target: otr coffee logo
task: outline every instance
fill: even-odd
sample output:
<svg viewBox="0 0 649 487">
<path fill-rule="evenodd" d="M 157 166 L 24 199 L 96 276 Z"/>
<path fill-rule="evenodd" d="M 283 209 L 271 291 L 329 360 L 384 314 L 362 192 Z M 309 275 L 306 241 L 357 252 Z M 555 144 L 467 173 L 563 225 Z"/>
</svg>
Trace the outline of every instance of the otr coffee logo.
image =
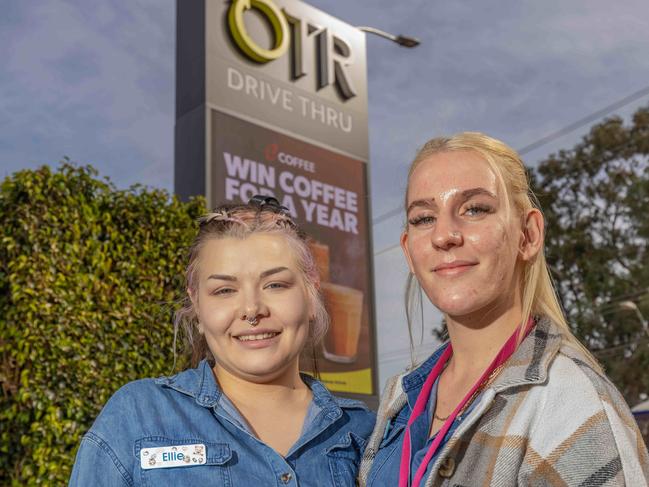
<svg viewBox="0 0 649 487">
<path fill-rule="evenodd" d="M 287 153 L 282 151 L 277 143 L 271 143 L 264 149 L 264 154 L 267 161 L 272 162 L 277 161 L 288 166 L 299 168 L 312 173 L 316 173 L 316 167 L 315 163 Z"/>
<path fill-rule="evenodd" d="M 316 78 L 317 90 L 333 84 L 343 99 L 347 100 L 355 96 L 356 92 L 350 81 L 347 70 L 353 61 L 351 49 L 348 43 L 325 28 L 294 16 L 284 10 L 280 10 L 271 0 L 232 0 L 228 13 L 228 25 L 233 38 L 238 48 L 250 59 L 262 65 L 283 56 L 291 46 L 291 75 L 293 79 L 298 79 L 308 74 L 304 61 L 304 51 L 311 39 L 317 68 Z M 270 50 L 259 46 L 248 33 L 244 21 L 244 13 L 250 9 L 255 9 L 265 17 L 271 28 L 273 40 Z"/>
</svg>

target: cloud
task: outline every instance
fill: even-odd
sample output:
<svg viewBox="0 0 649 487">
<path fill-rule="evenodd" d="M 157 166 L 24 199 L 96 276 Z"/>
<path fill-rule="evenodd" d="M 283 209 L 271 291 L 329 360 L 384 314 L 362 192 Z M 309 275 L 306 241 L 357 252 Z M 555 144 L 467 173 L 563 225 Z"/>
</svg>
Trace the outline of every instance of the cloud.
<svg viewBox="0 0 649 487">
<path fill-rule="evenodd" d="M 9 39 L 2 49 L 4 63 L 3 92 L 11 94 L 0 102 L 2 136 L 8 138 L 0 146 L 2 166 L 49 163 L 66 154 L 81 162 L 94 164 L 121 186 L 135 183 L 132 168 L 147 168 L 146 172 L 136 171 L 140 182 L 172 189 L 173 175 L 173 10 L 169 1 L 165 16 L 160 15 L 160 4 L 71 3 L 54 0 L 37 4 L 21 2 L 14 15 L 17 22 L 3 26 L 3 39 Z"/>
</svg>

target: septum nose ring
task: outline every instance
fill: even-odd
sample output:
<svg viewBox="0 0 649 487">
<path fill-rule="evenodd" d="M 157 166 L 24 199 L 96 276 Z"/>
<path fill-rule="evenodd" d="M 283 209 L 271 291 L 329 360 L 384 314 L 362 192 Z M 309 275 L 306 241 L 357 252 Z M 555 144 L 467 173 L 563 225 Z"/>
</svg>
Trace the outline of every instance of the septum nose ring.
<svg viewBox="0 0 649 487">
<path fill-rule="evenodd" d="M 255 326 L 259 324 L 259 323 L 257 315 L 251 317 L 246 315 L 245 318 L 245 320 L 250 324 L 248 325 Z"/>
</svg>

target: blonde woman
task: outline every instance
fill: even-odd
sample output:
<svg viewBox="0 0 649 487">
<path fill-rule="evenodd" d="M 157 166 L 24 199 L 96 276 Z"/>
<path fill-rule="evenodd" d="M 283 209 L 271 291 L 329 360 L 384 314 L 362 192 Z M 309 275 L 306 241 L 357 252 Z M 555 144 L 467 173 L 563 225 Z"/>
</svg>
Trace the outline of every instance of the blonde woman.
<svg viewBox="0 0 649 487">
<path fill-rule="evenodd" d="M 410 167 L 406 200 L 407 223 L 400 240 L 411 274 L 408 290 L 417 294 L 419 285 L 428 298 L 444 315 L 450 339 L 419 367 L 391 379 L 386 386 L 376 425 L 364 455 L 360 477 L 362 486 L 504 486 L 527 485 L 587 486 L 612 485 L 646 486 L 649 479 L 649 460 L 644 443 L 625 402 L 594 359 L 570 332 L 552 285 L 543 253 L 544 219 L 528 184 L 525 168 L 518 154 L 502 142 L 479 133 L 462 133 L 451 137 L 435 138 L 424 145 Z"/>
<path fill-rule="evenodd" d="M 364 444 L 374 424 L 374 415 L 361 402 L 333 397 L 319 381 L 299 373 L 299 357 L 304 348 L 314 346 L 327 328 L 327 316 L 318 291 L 318 273 L 304 235 L 275 198 L 256 197 L 247 205 L 221 207 L 201 219 L 198 233 L 190 250 L 186 274 L 187 300 L 176 316 L 176 331 L 184 330 L 194 367 L 173 376 L 130 382 L 114 394 L 81 442 L 69 485 L 83 487 L 116 486 L 337 486 L 354 484 Z"/>
</svg>

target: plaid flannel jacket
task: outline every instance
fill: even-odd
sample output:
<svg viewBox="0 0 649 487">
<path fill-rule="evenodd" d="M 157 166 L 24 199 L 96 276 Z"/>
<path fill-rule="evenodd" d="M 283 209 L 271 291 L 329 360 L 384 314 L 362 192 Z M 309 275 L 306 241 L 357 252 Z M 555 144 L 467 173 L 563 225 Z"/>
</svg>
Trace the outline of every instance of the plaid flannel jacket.
<svg viewBox="0 0 649 487">
<path fill-rule="evenodd" d="M 626 402 L 608 379 L 590 367 L 581 352 L 565 344 L 560 329 L 546 318 L 542 318 L 522 343 L 489 389 L 485 390 L 479 402 L 450 438 L 437 458 L 425 483 L 425 487 L 440 486 L 468 487 L 487 486 L 622 486 L 643 487 L 649 485 L 649 456 L 641 435 Z M 376 453 L 380 447 L 390 420 L 407 404 L 401 381 L 405 373 L 388 380 L 378 413 L 376 426 L 368 442 L 360 468 L 359 483 L 364 487 Z"/>
</svg>

